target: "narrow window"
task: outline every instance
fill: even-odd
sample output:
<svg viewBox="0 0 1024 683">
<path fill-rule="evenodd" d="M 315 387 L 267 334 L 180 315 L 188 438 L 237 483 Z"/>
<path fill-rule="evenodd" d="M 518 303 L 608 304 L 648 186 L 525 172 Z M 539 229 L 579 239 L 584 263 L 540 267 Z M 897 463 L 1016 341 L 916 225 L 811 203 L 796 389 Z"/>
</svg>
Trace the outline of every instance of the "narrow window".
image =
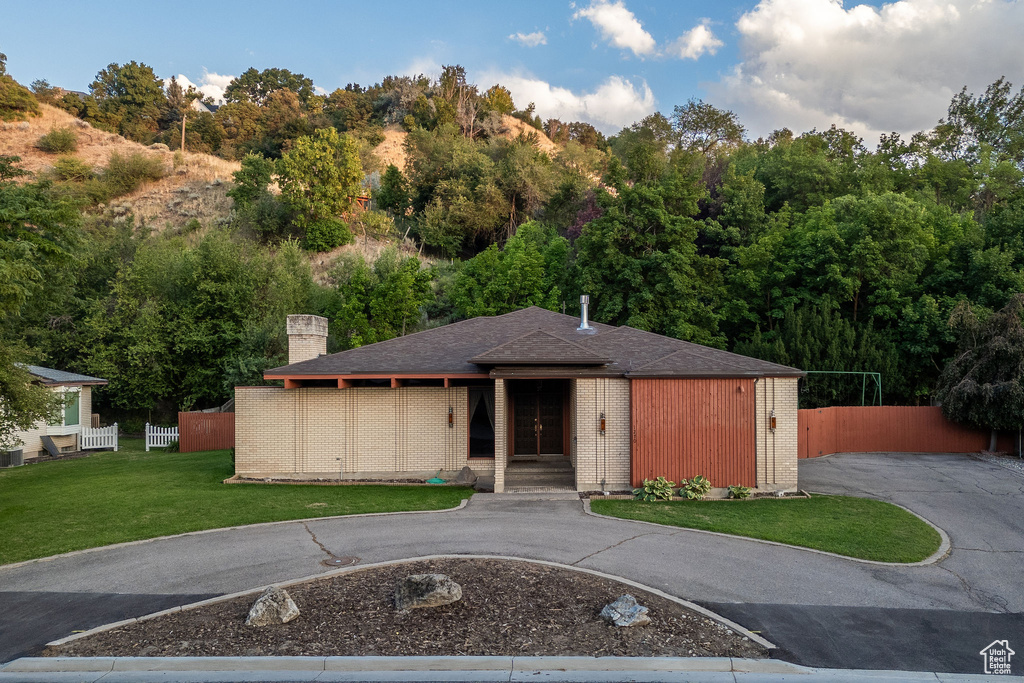
<svg viewBox="0 0 1024 683">
<path fill-rule="evenodd" d="M 495 434 L 494 387 L 485 388 L 468 388 L 469 417 L 469 456 L 494 458 Z"/>
</svg>

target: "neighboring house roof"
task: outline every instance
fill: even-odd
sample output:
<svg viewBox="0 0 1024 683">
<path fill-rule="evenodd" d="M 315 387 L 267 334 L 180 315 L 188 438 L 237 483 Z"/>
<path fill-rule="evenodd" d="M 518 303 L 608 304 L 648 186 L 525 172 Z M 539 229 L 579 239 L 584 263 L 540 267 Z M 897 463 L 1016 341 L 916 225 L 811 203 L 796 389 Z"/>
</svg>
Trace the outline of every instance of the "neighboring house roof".
<svg viewBox="0 0 1024 683">
<path fill-rule="evenodd" d="M 104 385 L 108 384 L 108 380 L 100 378 L 38 366 L 31 365 L 23 366 L 44 385 Z"/>
<path fill-rule="evenodd" d="M 193 110 L 202 113 L 215 113 L 220 107 L 220 105 L 214 104 L 208 104 L 200 100 L 193 100 L 190 105 Z"/>
<path fill-rule="evenodd" d="M 546 376 L 589 377 L 727 377 L 804 376 L 801 370 L 630 328 L 591 323 L 596 333 L 578 334 L 579 318 L 533 307 L 502 315 L 476 318 L 266 371 L 264 375 L 268 380 L 289 377 L 313 378 L 320 376 L 417 374 L 426 376 L 487 375 L 494 377 Z M 536 369 L 521 366 L 545 366 Z"/>
</svg>

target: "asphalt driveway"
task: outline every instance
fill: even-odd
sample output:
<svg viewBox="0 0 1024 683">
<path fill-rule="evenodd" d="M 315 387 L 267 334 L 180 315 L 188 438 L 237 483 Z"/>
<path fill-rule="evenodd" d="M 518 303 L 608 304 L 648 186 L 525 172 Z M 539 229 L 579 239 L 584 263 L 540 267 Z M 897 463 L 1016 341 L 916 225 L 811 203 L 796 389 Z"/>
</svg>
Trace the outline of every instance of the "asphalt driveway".
<svg viewBox="0 0 1024 683">
<path fill-rule="evenodd" d="M 787 659 L 830 667 L 883 668 L 982 673 L 980 650 L 996 639 L 1024 644 L 1024 483 L 1022 474 L 964 454 L 861 453 L 837 455 L 799 461 L 800 487 L 813 492 L 872 497 L 907 507 L 946 531 L 951 541 L 950 554 L 926 573 L 878 567 L 873 573 L 875 581 L 897 585 L 921 598 L 918 607 L 895 604 L 867 608 L 853 605 L 815 604 L 821 597 L 809 591 L 802 606 L 766 602 L 737 604 L 705 603 L 709 607 L 785 646 Z M 957 579 L 961 586 L 954 592 L 970 601 L 968 606 L 942 607 L 929 606 L 926 596 L 950 590 L 935 572 Z"/>
<path fill-rule="evenodd" d="M 907 506 L 949 532 L 953 545 L 951 555 L 938 564 L 921 567 L 882 566 L 741 539 L 585 515 L 579 500 L 549 500 L 510 496 L 475 496 L 466 508 L 454 512 L 316 520 L 222 530 L 105 549 L 0 569 L 0 630 L 5 636 L 0 662 L 33 649 L 50 639 L 112 620 L 96 604 L 111 604 L 119 616 L 140 615 L 202 595 L 222 594 L 329 571 L 321 562 L 331 555 L 355 555 L 364 563 L 440 554 L 486 554 L 548 560 L 608 572 L 711 607 L 781 645 L 787 658 L 812 666 L 980 672 L 978 651 L 996 638 L 1024 643 L 1024 591 L 1019 590 L 1024 576 L 1024 479 L 995 465 L 963 456 L 850 454 L 800 462 L 801 487 L 814 491 L 869 495 Z M 31 610 L 33 603 L 61 609 Z"/>
</svg>

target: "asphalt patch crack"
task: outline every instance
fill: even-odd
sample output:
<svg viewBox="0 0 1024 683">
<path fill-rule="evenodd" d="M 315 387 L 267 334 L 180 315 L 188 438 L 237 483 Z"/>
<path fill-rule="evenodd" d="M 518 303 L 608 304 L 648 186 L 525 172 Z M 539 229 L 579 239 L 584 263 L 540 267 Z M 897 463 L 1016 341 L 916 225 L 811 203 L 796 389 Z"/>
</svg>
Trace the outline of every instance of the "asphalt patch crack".
<svg viewBox="0 0 1024 683">
<path fill-rule="evenodd" d="M 991 594 L 984 591 L 974 589 L 965 578 L 955 571 L 944 566 L 937 567 L 942 570 L 950 573 L 958 579 L 970 599 L 977 604 L 985 608 L 1004 613 L 1009 613 L 1005 599 L 1000 596 Z"/>
<path fill-rule="evenodd" d="M 589 558 L 617 547 L 625 543 L 641 537 L 653 535 L 662 535 L 656 532 L 645 532 L 622 540 L 616 543 L 610 545 L 602 549 L 595 551 L 572 563 L 570 566 L 576 566 L 580 563 Z"/>
<path fill-rule="evenodd" d="M 333 553 L 322 543 L 318 540 L 314 532 L 309 528 L 308 523 L 303 522 L 304 527 L 311 537 L 313 541 L 328 557 L 328 559 L 337 559 L 338 557 Z"/>
</svg>

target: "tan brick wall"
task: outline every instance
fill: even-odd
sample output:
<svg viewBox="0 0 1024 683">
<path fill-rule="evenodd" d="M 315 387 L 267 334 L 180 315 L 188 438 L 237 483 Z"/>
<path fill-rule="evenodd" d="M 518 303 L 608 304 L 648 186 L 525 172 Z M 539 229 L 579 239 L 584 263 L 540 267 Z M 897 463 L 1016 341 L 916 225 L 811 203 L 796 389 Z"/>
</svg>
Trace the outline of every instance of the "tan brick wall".
<svg viewBox="0 0 1024 683">
<path fill-rule="evenodd" d="M 467 420 L 467 389 L 458 387 L 358 388 L 344 389 L 322 388 L 238 387 L 236 391 L 236 472 L 245 476 L 292 475 L 356 478 L 401 474 L 413 477 L 433 476 L 439 469 L 444 476 L 452 476 L 467 464 L 468 441 Z M 448 426 L 448 405 L 452 407 L 453 427 Z M 478 462 L 474 462 L 474 470 L 486 470 Z"/>
<path fill-rule="evenodd" d="M 505 467 L 507 463 L 508 453 L 507 435 L 508 425 L 506 386 L 504 380 L 495 379 L 495 450 L 494 473 L 494 493 L 500 493 L 504 492 Z"/>
<path fill-rule="evenodd" d="M 798 378 L 776 378 L 768 377 L 759 379 L 756 385 L 757 447 L 757 485 L 759 489 L 774 490 L 795 490 L 797 486 L 798 438 Z M 770 419 L 773 409 L 776 419 L 776 429 L 770 429 Z"/>
<path fill-rule="evenodd" d="M 629 380 L 616 378 L 575 379 L 574 402 L 576 449 L 575 461 L 577 490 L 600 490 L 603 482 L 606 490 L 630 489 L 630 463 L 631 443 L 630 420 L 630 393 Z M 600 414 L 605 413 L 606 428 L 603 435 L 600 430 Z"/>
<path fill-rule="evenodd" d="M 315 335 L 293 334 L 288 337 L 289 364 L 295 363 L 316 358 L 321 355 L 326 355 L 326 344 L 327 338 L 324 336 Z"/>
</svg>

